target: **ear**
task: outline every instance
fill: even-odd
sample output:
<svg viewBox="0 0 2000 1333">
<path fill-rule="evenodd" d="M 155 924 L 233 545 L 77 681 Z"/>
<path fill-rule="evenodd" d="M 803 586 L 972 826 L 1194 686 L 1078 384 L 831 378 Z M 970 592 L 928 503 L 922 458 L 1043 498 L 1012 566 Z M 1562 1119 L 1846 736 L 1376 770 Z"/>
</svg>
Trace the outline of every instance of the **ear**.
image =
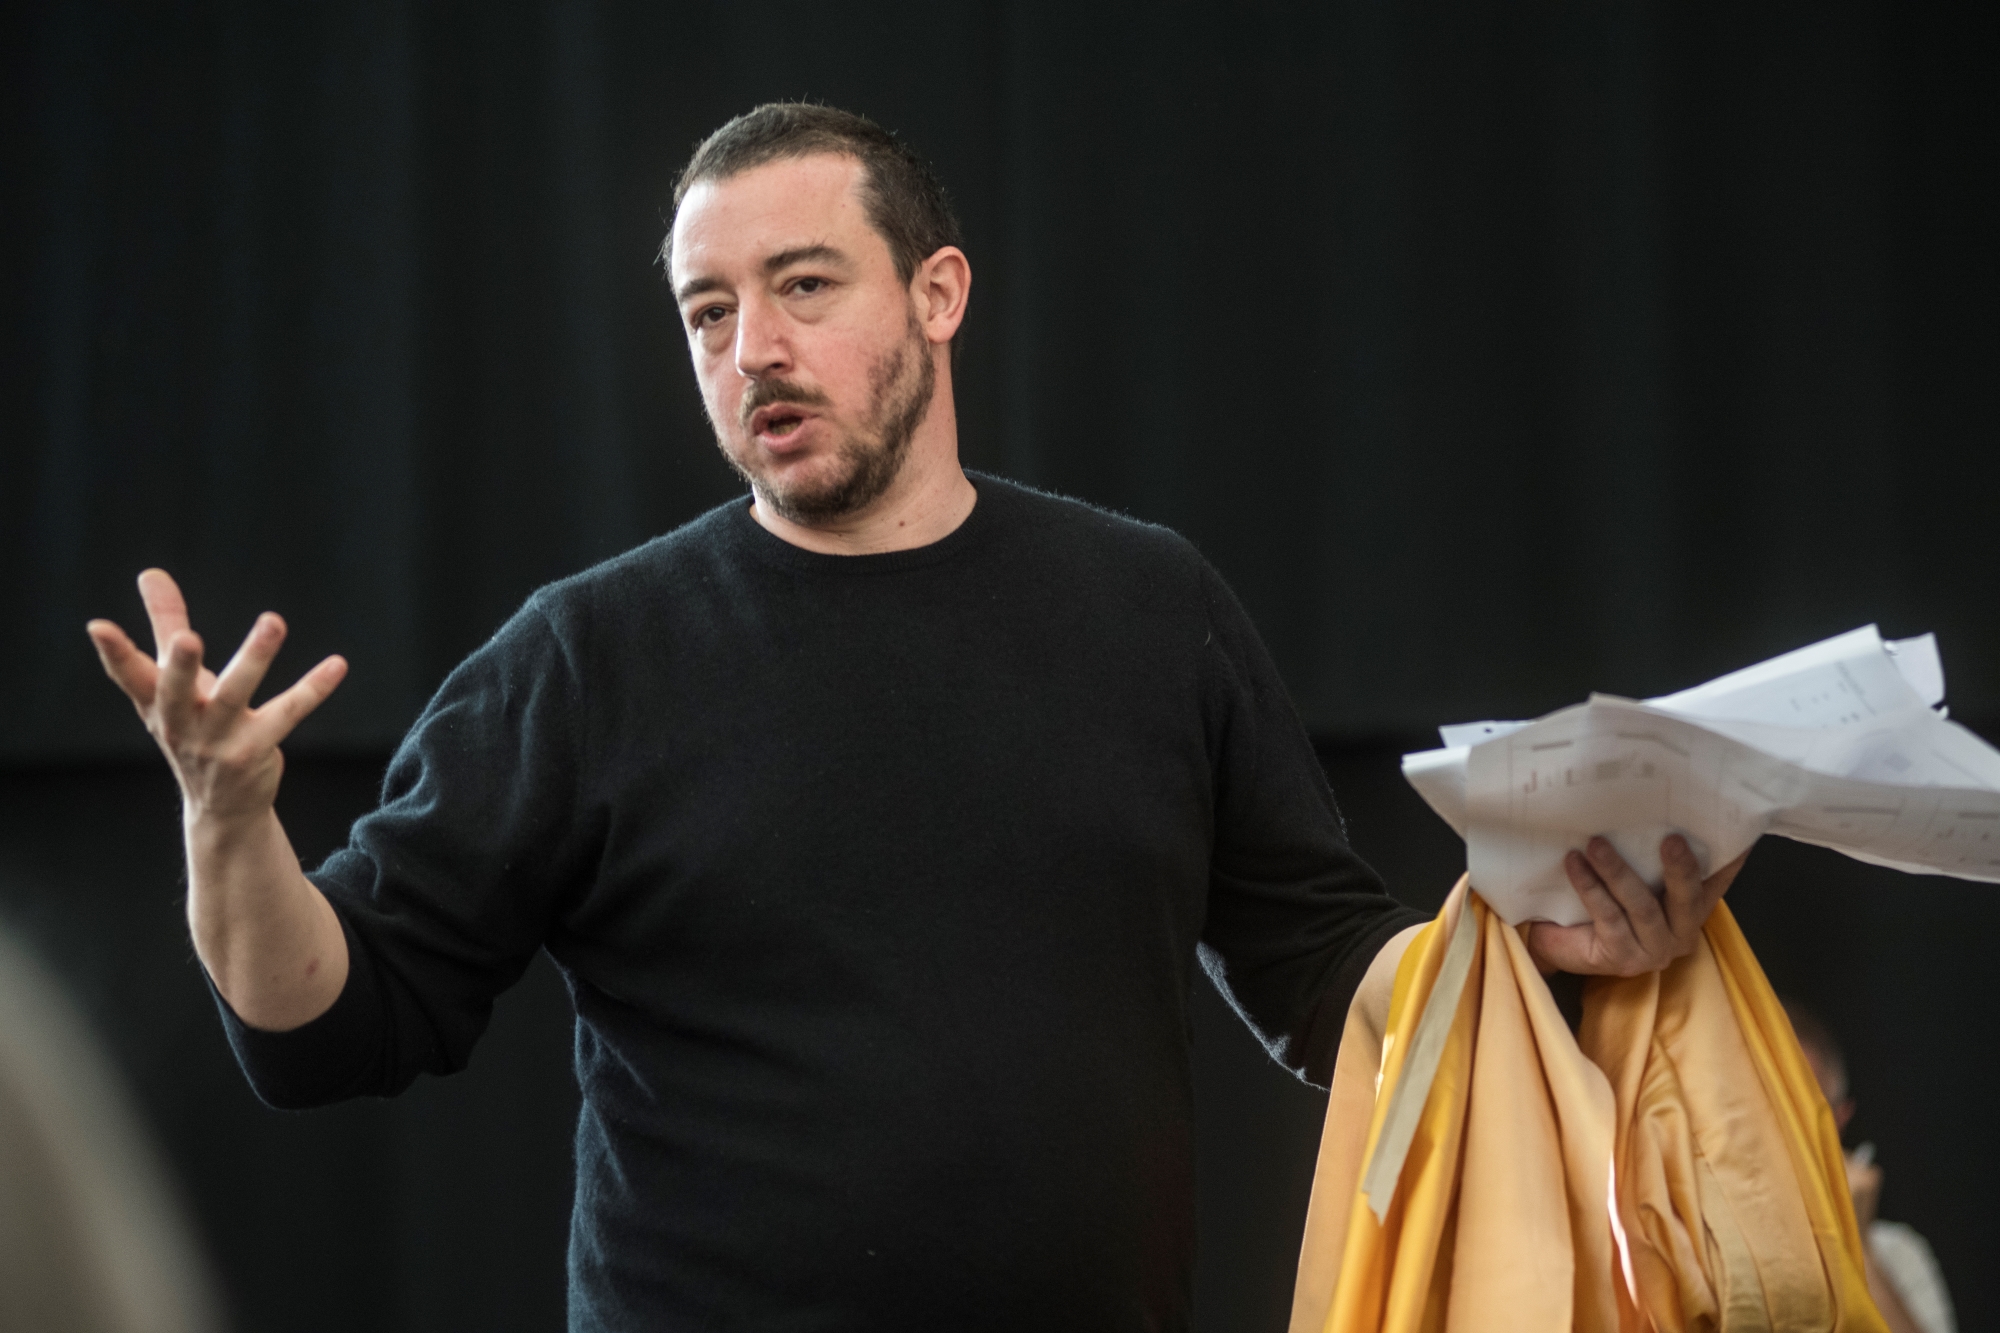
<svg viewBox="0 0 2000 1333">
<path fill-rule="evenodd" d="M 914 312 L 927 340 L 936 347 L 949 343 L 963 321 L 967 306 L 971 279 L 969 261 L 957 246 L 945 246 L 923 261 L 912 277 L 910 289 Z"/>
</svg>

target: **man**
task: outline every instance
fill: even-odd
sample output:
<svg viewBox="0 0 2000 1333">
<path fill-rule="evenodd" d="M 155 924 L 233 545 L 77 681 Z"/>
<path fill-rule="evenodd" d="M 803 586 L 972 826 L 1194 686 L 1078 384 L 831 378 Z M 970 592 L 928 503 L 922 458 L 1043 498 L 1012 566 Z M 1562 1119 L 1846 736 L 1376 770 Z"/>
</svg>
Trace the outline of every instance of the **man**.
<svg viewBox="0 0 2000 1333">
<path fill-rule="evenodd" d="M 1885 1173 L 1873 1160 L 1873 1144 L 1864 1144 L 1847 1154 L 1847 1174 L 1856 1218 L 1864 1240 L 1865 1274 L 1869 1290 L 1892 1333 L 1957 1333 L 1955 1313 L 1941 1269 L 1927 1240 L 1908 1224 L 1880 1219 L 1877 1212 Z M 1782 1000 L 1803 1053 L 1842 1133 L 1846 1131 L 1855 1111 L 1844 1053 L 1830 1028 L 1818 1016 L 1794 999 Z"/>
<path fill-rule="evenodd" d="M 497 994 L 545 947 L 565 973 L 578 1011 L 578 1189 L 570 1255 L 573 1328 L 1174 1328 L 1188 1321 L 1193 1238 L 1187 997 L 1198 957 L 1283 1064 L 1324 1082 L 1356 982 L 1390 962 L 1417 922 L 1346 847 L 1332 799 L 1278 677 L 1233 596 L 1186 542 L 1167 532 L 960 469 L 949 348 L 966 312 L 972 274 L 942 190 L 914 154 L 869 121 L 827 108 L 773 104 L 730 122 L 699 148 L 681 178 L 664 258 L 720 448 L 753 493 L 629 554 L 543 591 L 448 679 L 391 762 L 382 805 L 312 878 L 302 874 L 272 810 L 283 736 L 338 684 L 346 665 L 331 658 L 258 710 L 246 706 L 285 632 L 268 614 L 219 676 L 207 673 L 177 589 L 159 570 L 140 578 L 161 658 L 152 663 L 106 621 L 89 627 L 105 663 L 158 738 L 185 791 L 191 926 L 241 1060 L 261 1096 L 283 1106 L 400 1090 L 418 1073 L 462 1067 Z M 1546 966 L 1629 973 L 1688 950 L 1733 867 L 1705 882 L 1677 840 L 1659 899 L 1601 841 L 1571 868 L 1595 924 L 1535 930 Z"/>
</svg>

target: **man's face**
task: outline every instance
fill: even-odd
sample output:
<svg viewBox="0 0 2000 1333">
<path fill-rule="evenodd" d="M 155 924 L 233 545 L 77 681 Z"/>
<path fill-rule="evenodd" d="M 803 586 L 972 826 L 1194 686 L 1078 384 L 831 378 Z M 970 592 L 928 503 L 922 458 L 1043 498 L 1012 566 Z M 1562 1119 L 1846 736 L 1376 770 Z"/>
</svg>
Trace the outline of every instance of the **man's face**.
<svg viewBox="0 0 2000 1333">
<path fill-rule="evenodd" d="M 670 277 L 682 315 L 704 404 L 725 456 L 778 514 L 800 523 L 827 522 L 860 512 L 893 483 L 931 400 L 936 376 L 931 351 L 884 238 L 870 225 L 858 190 L 863 168 L 851 158 L 821 155 L 767 164 L 721 181 L 702 181 L 687 192 L 674 225 Z"/>
</svg>

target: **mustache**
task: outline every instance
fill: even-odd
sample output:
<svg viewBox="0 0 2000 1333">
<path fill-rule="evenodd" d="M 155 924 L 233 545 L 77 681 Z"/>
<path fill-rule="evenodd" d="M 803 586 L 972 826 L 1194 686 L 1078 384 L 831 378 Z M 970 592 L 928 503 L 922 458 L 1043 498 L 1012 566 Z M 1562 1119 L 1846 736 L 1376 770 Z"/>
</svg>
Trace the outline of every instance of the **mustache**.
<svg viewBox="0 0 2000 1333">
<path fill-rule="evenodd" d="M 763 407 L 779 403 L 789 403 L 805 407 L 828 407 L 832 402 L 824 392 L 803 387 L 789 380 L 756 380 L 745 393 L 739 405 L 739 423 L 747 431 L 753 413 Z"/>
</svg>

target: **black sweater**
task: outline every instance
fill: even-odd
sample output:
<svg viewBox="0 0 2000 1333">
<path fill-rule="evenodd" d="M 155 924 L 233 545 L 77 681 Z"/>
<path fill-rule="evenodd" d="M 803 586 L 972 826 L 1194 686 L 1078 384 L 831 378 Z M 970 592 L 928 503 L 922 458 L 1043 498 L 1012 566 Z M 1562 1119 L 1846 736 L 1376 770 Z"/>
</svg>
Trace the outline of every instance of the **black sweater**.
<svg viewBox="0 0 2000 1333">
<path fill-rule="evenodd" d="M 955 533 L 924 549 L 860 557 L 818 556 L 771 537 L 738 502 L 536 596 L 447 680 L 392 760 L 381 805 L 313 876 L 342 916 L 352 960 L 347 985 L 328 1014 L 286 1035 L 255 1032 L 224 1016 L 258 1094 L 284 1107 L 401 1090 L 419 1073 L 461 1069 L 501 992 L 544 947 L 566 975 L 577 1011 L 576 1070 L 583 1094 L 570 1260 L 573 1329 L 1150 1329 L 1187 1325 L 1193 1249 L 1189 992 L 1198 956 L 1285 1066 L 1325 1082 L 1353 987 L 1383 941 L 1413 920 L 1350 851 L 1317 761 L 1258 637 L 1214 571 L 1177 535 L 984 476 L 973 514 Z"/>
</svg>

